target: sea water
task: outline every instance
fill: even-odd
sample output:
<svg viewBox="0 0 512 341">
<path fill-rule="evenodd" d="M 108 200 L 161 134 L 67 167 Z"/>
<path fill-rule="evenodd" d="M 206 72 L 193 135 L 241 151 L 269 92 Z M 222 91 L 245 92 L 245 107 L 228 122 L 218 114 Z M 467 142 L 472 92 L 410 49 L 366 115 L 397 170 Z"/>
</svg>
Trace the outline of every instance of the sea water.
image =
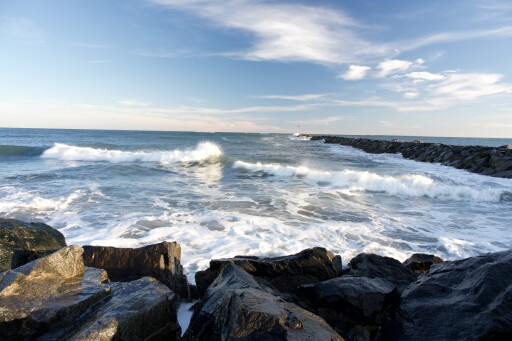
<svg viewBox="0 0 512 341">
<path fill-rule="evenodd" d="M 440 165 L 406 160 L 399 155 L 366 153 L 349 147 L 308 140 L 288 134 L 263 134 L 22 129 L 0 129 L 0 217 L 43 222 L 61 230 L 69 244 L 138 247 L 167 240 L 180 242 L 182 249 L 182 263 L 190 279 L 196 271 L 207 268 L 210 259 L 240 255 L 261 255 L 269 256 L 291 254 L 310 247 L 322 246 L 342 256 L 344 263 L 360 252 L 372 252 L 404 260 L 414 252 L 434 253 L 448 260 L 512 248 L 512 180 L 488 177 Z M 488 139 L 405 137 L 387 137 L 405 140 L 421 139 L 432 142 L 466 145 L 471 144 L 497 146 L 508 144 L 510 140 Z"/>
</svg>

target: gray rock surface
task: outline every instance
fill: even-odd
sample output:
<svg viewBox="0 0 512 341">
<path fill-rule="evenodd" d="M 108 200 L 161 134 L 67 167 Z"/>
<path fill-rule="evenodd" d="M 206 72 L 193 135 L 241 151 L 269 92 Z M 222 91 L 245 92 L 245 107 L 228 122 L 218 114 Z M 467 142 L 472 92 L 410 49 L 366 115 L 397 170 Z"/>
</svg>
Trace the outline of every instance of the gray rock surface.
<svg viewBox="0 0 512 341">
<path fill-rule="evenodd" d="M 206 294 L 194 313 L 189 327 L 184 337 L 187 340 L 295 340 L 343 340 L 323 319 L 291 303 L 287 303 L 257 283 L 254 278 L 240 267 L 232 264 L 226 264 L 219 275 L 208 289 Z"/>
<path fill-rule="evenodd" d="M 84 263 L 88 266 L 104 269 L 108 272 L 110 281 L 132 281 L 147 276 L 153 277 L 166 285 L 182 298 L 189 299 L 190 293 L 186 277 L 183 273 L 183 269 L 180 263 L 181 255 L 181 248 L 179 244 L 175 242 L 164 242 L 139 248 L 124 248 L 93 246 L 84 246 Z"/>
<path fill-rule="evenodd" d="M 416 274 L 407 268 L 401 263 L 393 258 L 370 254 L 363 253 L 358 255 L 350 261 L 349 266 L 350 267 L 349 274 L 352 276 L 361 277 L 380 278 L 385 279 L 397 286 L 398 291 L 402 292 L 408 285 L 416 280 Z"/>
<path fill-rule="evenodd" d="M 0 272 L 11 269 L 11 264 L 13 260 L 13 256 L 16 252 L 29 251 L 54 251 L 66 246 L 65 238 L 60 232 L 45 224 L 41 223 L 27 223 L 12 219 L 4 219 L 0 218 Z M 20 263 L 16 260 L 15 265 Z"/>
<path fill-rule="evenodd" d="M 382 340 L 413 340 L 417 341 L 436 340 L 466 341 L 479 340 L 512 340 L 512 250 L 484 255 L 437 265 L 428 272 L 420 276 L 417 281 L 403 292 L 396 320 L 388 326 Z"/>
<path fill-rule="evenodd" d="M 178 340 L 181 333 L 176 317 L 177 299 L 173 292 L 166 286 L 151 277 L 145 277 L 128 283 L 111 283 L 112 291 L 110 296 L 102 306 L 89 315 L 79 328 L 66 335 L 66 339 L 78 341 L 95 340 L 101 341 L 114 340 L 144 340 L 150 337 L 154 340 Z"/>
<path fill-rule="evenodd" d="M 279 257 L 275 257 L 263 258 L 238 256 L 234 258 L 211 260 L 209 269 L 197 272 L 195 277 L 198 290 L 200 294 L 203 294 L 209 286 L 227 264 L 235 264 L 241 267 L 250 274 L 254 276 L 265 280 L 281 291 L 287 293 L 295 293 L 298 285 L 314 283 L 337 277 L 341 275 L 342 269 L 341 257 L 335 255 L 324 248 L 318 247 L 304 250 L 294 255 Z"/>
<path fill-rule="evenodd" d="M 300 294 L 306 297 L 316 312 L 323 318 L 340 334 L 348 340 L 375 340 L 379 335 L 381 326 L 391 318 L 398 305 L 400 297 L 395 285 L 386 280 L 378 278 L 344 276 L 322 282 L 303 286 L 299 288 Z"/>
</svg>

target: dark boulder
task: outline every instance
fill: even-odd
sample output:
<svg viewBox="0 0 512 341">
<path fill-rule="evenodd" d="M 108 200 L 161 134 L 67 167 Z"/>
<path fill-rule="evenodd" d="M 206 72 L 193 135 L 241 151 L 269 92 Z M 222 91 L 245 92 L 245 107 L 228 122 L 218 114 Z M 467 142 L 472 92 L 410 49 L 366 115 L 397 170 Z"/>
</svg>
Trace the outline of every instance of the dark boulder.
<svg viewBox="0 0 512 341">
<path fill-rule="evenodd" d="M 340 256 L 336 256 L 324 248 L 317 247 L 304 250 L 294 255 L 264 258 L 238 256 L 234 258 L 211 260 L 209 269 L 197 272 L 195 276 L 198 292 L 202 295 L 213 281 L 227 264 L 235 264 L 241 267 L 250 274 L 256 277 L 266 280 L 276 288 L 283 292 L 290 293 L 296 293 L 296 288 L 300 285 L 314 283 L 337 277 L 341 275 L 342 267 Z"/>
<path fill-rule="evenodd" d="M 181 330 L 177 322 L 176 310 L 177 306 L 177 299 L 173 292 L 163 284 L 150 277 L 144 277 L 128 283 L 111 283 L 112 291 L 110 297 L 96 310 L 84 318 L 79 327 L 62 335 L 67 339 L 75 341 L 82 340 L 131 340 L 135 341 L 142 340 L 180 340 Z M 47 336 L 54 338 L 58 334 L 54 333 Z"/>
<path fill-rule="evenodd" d="M 512 340 L 512 250 L 504 252 L 489 254 L 457 261 L 443 263 L 434 267 L 428 272 L 420 276 L 417 281 L 403 292 L 396 320 L 388 326 L 382 340 L 451 340 L 455 341 L 490 340 Z"/>
<path fill-rule="evenodd" d="M 84 262 L 86 266 L 94 267 L 104 269 L 108 272 L 111 281 L 132 281 L 147 276 L 153 277 L 166 285 L 177 294 L 181 297 L 187 299 L 190 295 L 187 280 L 180 262 L 181 256 L 181 248 L 179 244 L 175 242 L 164 242 L 139 248 L 123 248 L 96 246 L 84 246 Z"/>
<path fill-rule="evenodd" d="M 189 327 L 184 336 L 184 340 L 270 340 L 343 340 L 323 319 L 293 304 L 284 301 L 267 289 L 258 284 L 255 279 L 240 267 L 232 264 L 226 264 L 218 276 L 208 289 L 206 294 L 194 313 Z"/>
<path fill-rule="evenodd" d="M 177 299 L 171 290 L 154 279 L 147 277 L 133 282 L 108 284 L 107 272 L 101 269 L 84 267 L 82 255 L 83 249 L 77 246 L 70 246 L 17 268 L 0 274 L 0 340 L 26 340 L 30 339 L 49 340 L 140 340 L 149 338 L 175 340 L 179 337 L 180 330 L 177 324 L 176 311 Z"/>
<path fill-rule="evenodd" d="M 71 323 L 94 304 L 108 296 L 110 289 L 104 282 L 108 281 L 105 271 L 98 269 L 84 268 L 82 257 L 83 250 L 77 246 L 71 246 L 62 249 L 46 257 L 31 262 L 16 269 L 7 271 L 0 274 L 0 339 L 17 339 L 30 338 L 39 334 L 60 323 L 62 324 Z"/>
<path fill-rule="evenodd" d="M 350 266 L 349 274 L 353 276 L 359 277 L 382 278 L 387 280 L 397 286 L 399 292 L 402 292 L 408 285 L 416 280 L 416 275 L 401 263 L 393 258 L 381 256 L 374 254 L 369 254 L 363 253 L 358 255 L 350 261 L 349 268 Z"/>
<path fill-rule="evenodd" d="M 379 335 L 381 325 L 390 320 L 399 304 L 399 295 L 395 285 L 384 279 L 377 278 L 345 276 L 318 283 L 303 286 L 299 288 L 299 292 L 308 299 L 315 311 L 339 333 L 348 340 L 375 340 Z"/>
<path fill-rule="evenodd" d="M 420 274 L 429 271 L 432 265 L 439 264 L 443 262 L 443 260 L 435 255 L 423 254 L 414 254 L 404 262 L 403 265 L 410 270 L 418 274 Z"/>
<path fill-rule="evenodd" d="M 13 256 L 16 252 L 33 251 L 52 252 L 66 246 L 65 238 L 60 232 L 45 224 L 41 223 L 26 223 L 13 219 L 0 219 L 0 272 L 14 268 L 10 265 L 13 263 Z M 16 256 L 13 264 L 16 266 L 22 265 Z"/>
</svg>

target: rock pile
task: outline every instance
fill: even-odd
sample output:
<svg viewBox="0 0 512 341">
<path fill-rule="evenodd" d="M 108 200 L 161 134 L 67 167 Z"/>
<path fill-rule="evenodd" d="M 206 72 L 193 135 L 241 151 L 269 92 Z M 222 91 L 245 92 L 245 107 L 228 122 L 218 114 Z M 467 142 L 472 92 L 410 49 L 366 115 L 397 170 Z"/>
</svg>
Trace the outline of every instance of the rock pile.
<svg viewBox="0 0 512 341">
<path fill-rule="evenodd" d="M 424 162 L 438 163 L 460 169 L 465 169 L 471 172 L 497 177 L 508 178 L 512 178 L 512 150 L 509 145 L 499 147 L 467 146 L 462 146 L 448 145 L 436 143 L 428 143 L 418 140 L 412 142 L 380 140 L 361 138 L 352 138 L 336 136 L 312 136 L 310 140 L 323 140 L 327 143 L 332 144 L 339 144 L 349 146 L 360 149 L 366 152 L 375 154 L 388 153 L 400 153 L 404 158 Z"/>
<path fill-rule="evenodd" d="M 48 255 L 34 251 L 28 263 L 0 273 L 0 340 L 255 340 L 347 340 L 351 341 L 418 340 L 512 340 L 512 250 L 455 261 L 444 262 L 434 255 L 416 254 L 402 264 L 395 259 L 372 254 L 359 254 L 343 268 L 340 257 L 323 248 L 315 247 L 290 256 L 262 258 L 248 256 L 211 260 L 209 268 L 196 274 L 197 288 L 188 285 L 182 271 L 179 244 L 166 242 L 136 249 L 88 246 L 66 246 Z M 191 294 L 197 298 L 189 328 L 182 337 L 176 315 L 179 301 L 189 298 Z M 30 224 L 17 223 L 19 229 L 30 228 Z"/>
</svg>

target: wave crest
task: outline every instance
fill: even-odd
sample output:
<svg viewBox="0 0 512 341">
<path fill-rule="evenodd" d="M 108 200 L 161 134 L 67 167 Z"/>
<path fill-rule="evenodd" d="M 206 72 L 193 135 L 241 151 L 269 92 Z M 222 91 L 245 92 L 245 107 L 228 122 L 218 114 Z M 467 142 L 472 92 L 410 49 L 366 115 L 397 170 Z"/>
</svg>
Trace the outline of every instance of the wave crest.
<svg viewBox="0 0 512 341">
<path fill-rule="evenodd" d="M 298 167 L 275 164 L 249 163 L 241 161 L 236 161 L 232 167 L 247 170 L 253 172 L 262 172 L 276 176 L 287 177 L 299 177 L 311 182 L 317 183 L 321 182 L 344 188 L 348 188 L 352 190 L 359 190 L 379 192 L 384 192 L 393 195 L 400 195 L 414 197 L 420 197 L 424 196 L 434 198 L 434 197 L 458 200 L 467 200 L 489 202 L 499 202 L 504 191 L 499 189 L 485 188 L 475 188 L 464 185 L 441 183 L 423 175 L 415 174 L 391 175 L 382 175 L 366 171 L 360 171 L 345 169 L 338 171 L 323 171 L 311 169 L 303 166 Z"/>
<path fill-rule="evenodd" d="M 114 163 L 129 162 L 159 162 L 162 164 L 169 164 L 179 162 L 196 162 L 219 157 L 223 154 L 219 146 L 211 142 L 200 142 L 195 149 L 181 150 L 178 149 L 170 151 L 155 151 L 151 152 L 139 151 L 135 152 L 116 150 L 101 149 L 88 147 L 81 147 L 57 143 L 52 147 L 46 150 L 40 157 L 45 158 L 72 161 L 105 161 Z"/>
</svg>

